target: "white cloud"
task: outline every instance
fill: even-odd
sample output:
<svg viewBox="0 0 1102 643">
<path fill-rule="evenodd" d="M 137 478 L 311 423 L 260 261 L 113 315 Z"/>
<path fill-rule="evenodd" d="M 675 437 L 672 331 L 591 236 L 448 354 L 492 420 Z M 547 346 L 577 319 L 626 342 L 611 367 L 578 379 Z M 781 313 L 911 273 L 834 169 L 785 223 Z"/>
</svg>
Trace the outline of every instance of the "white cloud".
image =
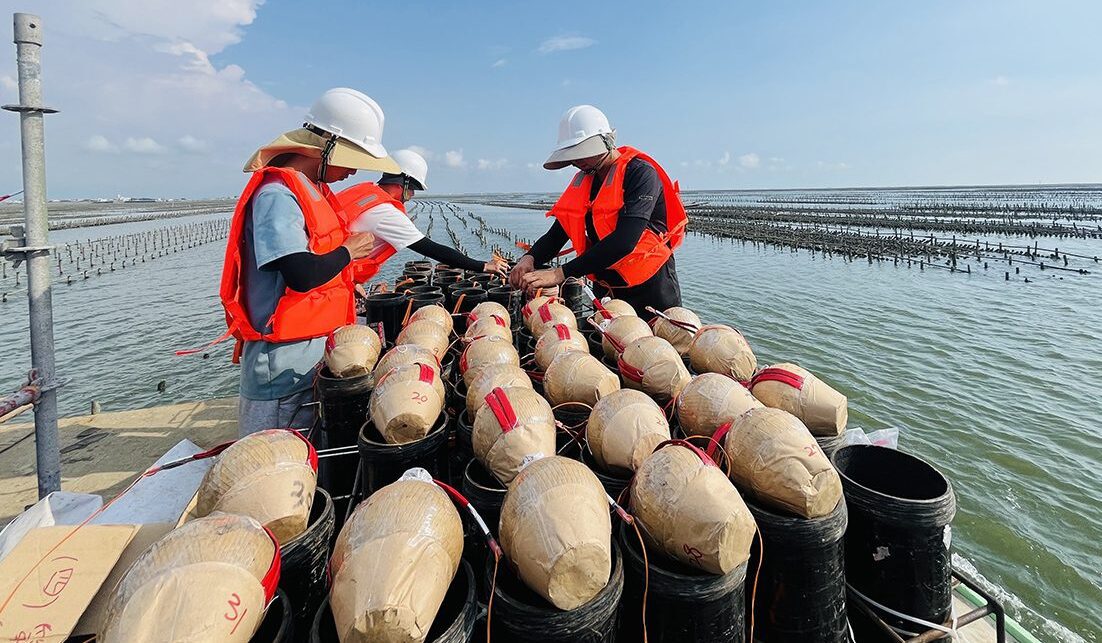
<svg viewBox="0 0 1102 643">
<path fill-rule="evenodd" d="M 754 151 L 738 156 L 738 162 L 741 167 L 747 169 L 753 169 L 760 166 L 760 157 Z"/>
<path fill-rule="evenodd" d="M 591 38 L 577 35 L 560 35 L 544 40 L 540 45 L 537 50 L 540 54 L 548 54 L 563 51 L 582 49 L 595 45 L 597 41 Z"/>
<path fill-rule="evenodd" d="M 1011 82 L 1005 75 L 999 75 L 990 80 L 990 83 L 997 86 L 1006 86 Z"/>
<path fill-rule="evenodd" d="M 681 167 L 687 167 L 689 166 L 689 162 L 687 161 L 681 161 L 680 164 Z"/>
<path fill-rule="evenodd" d="M 692 163 L 697 167 L 711 167 L 712 164 L 710 160 L 697 159 Z"/>
<path fill-rule="evenodd" d="M 0 88 L 8 92 L 16 92 L 18 88 L 18 84 L 15 78 L 9 75 L 0 75 Z"/>
<path fill-rule="evenodd" d="M 84 144 L 84 149 L 92 152 L 101 153 L 117 153 L 119 148 L 105 137 L 101 135 L 94 135 L 87 140 Z"/>
<path fill-rule="evenodd" d="M 481 158 L 477 160 L 477 168 L 480 170 L 498 170 L 508 166 L 508 160 L 504 158 L 490 160 Z"/>
<path fill-rule="evenodd" d="M 448 167 L 457 168 L 462 168 L 466 166 L 466 162 L 464 160 L 462 150 L 453 150 L 447 151 L 444 155 L 444 162 Z"/>
<path fill-rule="evenodd" d="M 536 164 L 532 162 L 528 162 L 525 166 L 529 169 L 534 169 L 538 166 Z"/>
<path fill-rule="evenodd" d="M 716 161 L 721 167 L 726 165 L 730 162 L 731 156 L 730 151 L 725 151 L 722 157 Z"/>
<path fill-rule="evenodd" d="M 98 196 L 133 193 L 155 196 L 207 196 L 235 194 L 243 184 L 241 163 L 259 146 L 301 123 L 305 108 L 288 106 L 282 99 L 260 88 L 241 66 L 213 61 L 229 46 L 242 40 L 243 28 L 253 22 L 261 0 L 192 0 L 188 2 L 115 0 L 83 0 L 79 2 L 41 3 L 42 21 L 50 33 L 44 91 L 50 105 L 63 108 L 64 117 L 50 121 L 51 194 L 61 197 Z M 0 59 L 0 95 L 14 82 L 15 66 Z M 0 184 L 19 176 L 17 167 L 0 166 Z M 93 164 L 87 164 L 87 153 L 112 154 Z"/>
<path fill-rule="evenodd" d="M 138 138 L 128 137 L 123 144 L 125 149 L 136 154 L 161 154 L 167 151 L 165 147 L 150 137 L 144 137 Z"/>
<path fill-rule="evenodd" d="M 427 161 L 431 161 L 436 159 L 435 153 L 428 149 L 418 145 L 411 145 L 406 148 L 420 155 Z"/>
<path fill-rule="evenodd" d="M 565 78 L 567 79 L 562 80 L 561 85 L 563 88 L 571 86 L 574 82 L 569 78 Z"/>
<path fill-rule="evenodd" d="M 844 171 L 849 169 L 850 167 L 846 162 L 826 162 L 821 160 L 817 162 L 817 167 L 822 170 L 829 171 Z"/>
<path fill-rule="evenodd" d="M 501 58 L 494 62 L 491 66 L 493 68 L 499 68 L 504 67 L 507 63 L 507 59 Z"/>
<path fill-rule="evenodd" d="M 205 141 L 188 134 L 177 139 L 177 143 L 181 149 L 187 152 L 196 153 L 203 153 L 209 150 L 209 144 Z"/>
</svg>

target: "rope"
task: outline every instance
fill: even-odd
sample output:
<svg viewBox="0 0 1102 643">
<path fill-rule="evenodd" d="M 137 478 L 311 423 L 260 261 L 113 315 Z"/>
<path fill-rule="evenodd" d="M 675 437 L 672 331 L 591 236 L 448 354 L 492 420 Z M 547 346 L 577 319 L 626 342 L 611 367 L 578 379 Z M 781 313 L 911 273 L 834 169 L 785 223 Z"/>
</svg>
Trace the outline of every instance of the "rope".
<svg viewBox="0 0 1102 643">
<path fill-rule="evenodd" d="M 958 618 L 955 611 L 951 612 L 952 617 L 950 626 L 948 627 L 905 614 L 890 608 L 871 599 L 846 582 L 847 589 L 864 602 L 870 605 L 896 617 L 922 626 L 926 628 L 944 633 L 955 639 L 957 638 L 958 622 Z"/>
<path fill-rule="evenodd" d="M 642 606 L 641 610 L 643 641 L 645 643 L 648 641 L 646 613 L 646 609 L 648 597 L 649 583 L 649 562 L 646 549 L 646 546 L 637 522 L 633 520 L 632 525 L 639 541 L 644 564 L 644 584 Z M 751 642 L 752 640 L 752 628 L 751 626 Z"/>
</svg>

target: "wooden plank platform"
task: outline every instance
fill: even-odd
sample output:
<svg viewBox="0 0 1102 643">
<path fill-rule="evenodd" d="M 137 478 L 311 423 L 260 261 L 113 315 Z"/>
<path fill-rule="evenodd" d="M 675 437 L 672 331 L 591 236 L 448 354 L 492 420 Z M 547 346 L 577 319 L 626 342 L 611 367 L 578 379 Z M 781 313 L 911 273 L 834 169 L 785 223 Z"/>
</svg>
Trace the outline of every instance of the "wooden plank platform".
<svg viewBox="0 0 1102 643">
<path fill-rule="evenodd" d="M 100 494 L 107 500 L 123 489 L 133 478 L 179 441 L 186 438 L 205 448 L 237 437 L 237 397 L 232 397 L 141 409 L 65 418 L 59 422 L 59 442 L 61 446 L 62 490 Z M 23 422 L 18 424 L 0 424 L 0 527 L 37 500 L 37 481 L 35 471 L 34 423 Z"/>
</svg>

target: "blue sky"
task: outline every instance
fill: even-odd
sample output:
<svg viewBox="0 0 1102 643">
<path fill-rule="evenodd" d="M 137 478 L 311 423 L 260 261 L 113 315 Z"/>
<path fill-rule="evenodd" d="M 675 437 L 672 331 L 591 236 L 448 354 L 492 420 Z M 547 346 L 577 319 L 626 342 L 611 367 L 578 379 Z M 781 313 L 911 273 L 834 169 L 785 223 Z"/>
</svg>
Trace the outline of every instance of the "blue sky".
<svg viewBox="0 0 1102 643">
<path fill-rule="evenodd" d="M 236 194 L 244 180 L 239 166 L 256 146 L 297 125 L 310 102 L 328 86 L 352 86 L 378 99 L 388 116 L 383 143 L 395 149 L 414 145 L 428 151 L 433 192 L 556 191 L 569 177 L 539 167 L 553 144 L 559 116 L 570 105 L 589 102 L 605 110 L 624 143 L 642 148 L 660 161 L 688 189 L 717 189 L 1098 181 L 1102 173 L 1102 52 L 1097 36 L 1102 4 L 1087 2 L 709 2 L 687 3 L 324 2 L 225 0 L 126 2 L 120 0 L 55 1 L 38 8 L 46 24 L 45 77 L 48 101 L 64 111 L 48 120 L 50 191 L 56 197 L 138 194 L 193 197 Z M 0 131 L 0 153 L 12 159 L 0 169 L 0 192 L 19 181 L 17 122 L 12 115 Z M 0 100 L 14 102 L 14 46 L 0 59 Z M 6 14 L 21 6 L 0 0 Z"/>
</svg>

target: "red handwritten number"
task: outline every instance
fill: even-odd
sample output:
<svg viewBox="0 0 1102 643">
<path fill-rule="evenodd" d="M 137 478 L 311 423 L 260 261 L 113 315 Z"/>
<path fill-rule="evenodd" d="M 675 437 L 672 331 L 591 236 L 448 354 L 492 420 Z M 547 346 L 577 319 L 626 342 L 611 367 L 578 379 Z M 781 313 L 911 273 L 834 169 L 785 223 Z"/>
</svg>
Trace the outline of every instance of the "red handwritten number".
<svg viewBox="0 0 1102 643">
<path fill-rule="evenodd" d="M 422 404 L 428 401 L 428 396 L 424 394 L 416 393 L 418 392 L 413 392 L 411 398 L 414 401 L 420 404 Z"/>
<path fill-rule="evenodd" d="M 234 625 L 230 632 L 231 636 L 235 631 L 240 624 L 248 610 L 247 608 L 238 612 L 238 608 L 242 602 L 237 593 L 232 593 L 230 598 L 227 601 L 231 611 L 224 614 L 225 619 L 234 623 Z"/>
<path fill-rule="evenodd" d="M 693 547 L 686 543 L 683 545 L 683 549 L 684 553 L 692 558 L 694 563 L 698 564 L 703 555 L 697 548 Z"/>
<path fill-rule="evenodd" d="M 812 457 L 816 455 L 817 449 L 815 445 L 806 445 L 805 448 L 807 452 L 808 457 Z"/>
</svg>

